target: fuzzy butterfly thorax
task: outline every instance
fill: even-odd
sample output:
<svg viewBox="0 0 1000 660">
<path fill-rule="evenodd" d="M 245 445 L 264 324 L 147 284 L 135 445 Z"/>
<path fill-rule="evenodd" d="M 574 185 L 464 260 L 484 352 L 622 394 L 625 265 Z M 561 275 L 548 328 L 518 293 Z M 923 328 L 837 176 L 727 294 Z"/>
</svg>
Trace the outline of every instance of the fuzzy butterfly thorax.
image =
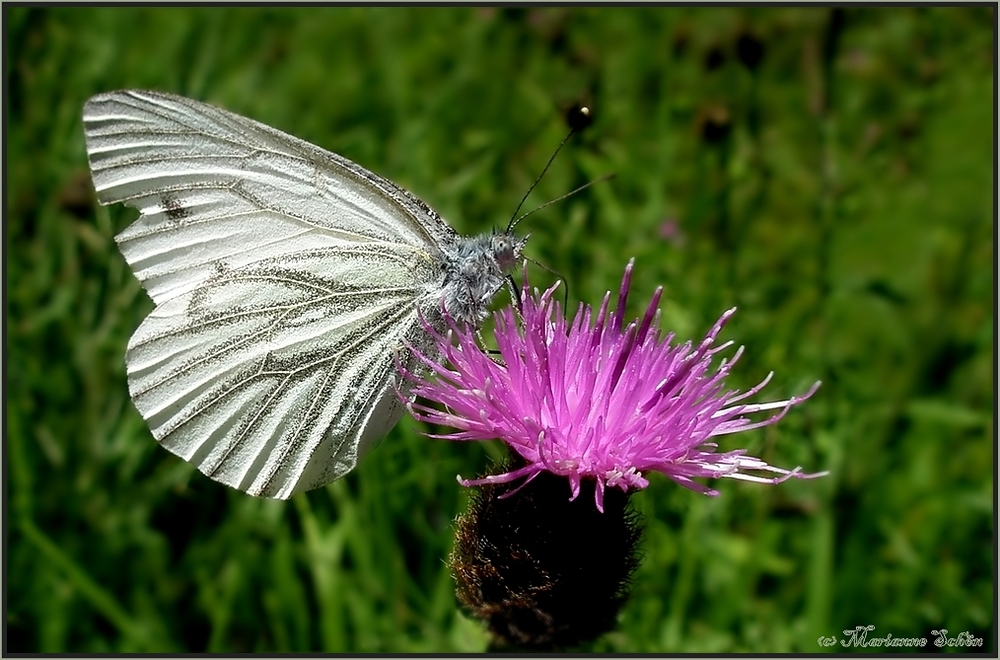
<svg viewBox="0 0 1000 660">
<path fill-rule="evenodd" d="M 444 270 L 443 297 L 445 311 L 454 321 L 478 327 L 487 317 L 492 299 L 504 284 L 507 276 L 520 258 L 527 238 L 519 238 L 510 233 L 493 232 L 471 237 L 457 237 L 451 245 L 444 247 L 444 260 L 442 266 Z"/>
</svg>

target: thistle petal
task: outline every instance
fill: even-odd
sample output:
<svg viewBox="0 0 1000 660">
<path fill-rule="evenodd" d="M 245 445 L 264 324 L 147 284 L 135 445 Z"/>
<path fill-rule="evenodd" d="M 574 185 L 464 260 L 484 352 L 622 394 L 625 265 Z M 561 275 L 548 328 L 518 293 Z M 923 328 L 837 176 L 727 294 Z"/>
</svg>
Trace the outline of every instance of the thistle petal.
<svg viewBox="0 0 1000 660">
<path fill-rule="evenodd" d="M 780 401 L 744 403 L 767 386 L 774 373 L 746 392 L 726 390 L 724 381 L 742 354 L 742 345 L 729 359 L 716 357 L 734 344 L 715 341 L 737 309 L 726 310 L 700 342 L 675 343 L 673 333 L 660 333 L 658 304 L 663 288 L 657 289 L 643 317 L 626 324 L 623 317 L 634 264 L 631 260 L 625 269 L 615 311 L 609 312 L 610 291 L 597 310 L 582 304 L 569 322 L 553 297 L 558 284 L 541 293 L 530 288 L 525 274 L 519 310 L 511 306 L 496 313 L 494 332 L 502 363 L 478 348 L 475 331 L 453 324 L 448 334 L 431 334 L 449 366 L 443 366 L 409 346 L 427 368 L 424 376 L 402 370 L 402 375 L 413 383 L 412 392 L 435 405 L 408 402 L 408 409 L 417 420 L 453 427 L 457 431 L 432 437 L 464 441 L 500 438 L 528 464 L 516 470 L 480 479 L 458 481 L 468 487 L 525 480 L 518 489 L 544 471 L 568 478 L 572 501 L 580 493 L 582 479 L 595 480 L 595 505 L 602 510 L 606 487 L 635 490 L 647 487 L 646 473 L 659 472 L 686 488 L 714 497 L 718 492 L 693 480 L 700 478 L 728 478 L 774 485 L 791 478 L 807 479 L 825 475 L 774 467 L 741 449 L 722 453 L 711 438 L 772 425 L 816 392 L 818 381 L 804 394 Z M 746 416 L 775 409 L 771 416 L 755 420 Z"/>
</svg>

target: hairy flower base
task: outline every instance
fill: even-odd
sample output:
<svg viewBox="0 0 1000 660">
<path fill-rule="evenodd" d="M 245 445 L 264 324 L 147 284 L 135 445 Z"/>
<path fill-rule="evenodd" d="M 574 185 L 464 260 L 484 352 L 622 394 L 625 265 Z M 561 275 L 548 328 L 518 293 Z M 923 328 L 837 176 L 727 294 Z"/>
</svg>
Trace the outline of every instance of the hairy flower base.
<svg viewBox="0 0 1000 660">
<path fill-rule="evenodd" d="M 474 493 L 467 512 L 457 520 L 455 548 L 448 562 L 456 581 L 456 596 L 469 613 L 485 622 L 493 639 L 490 651 L 565 651 L 591 641 L 615 627 L 619 611 L 627 599 L 630 577 L 638 563 L 637 549 L 642 533 L 640 518 L 629 506 L 627 494 L 615 491 L 607 494 L 603 515 L 586 500 L 566 501 L 564 480 L 552 474 L 542 474 L 512 498 L 503 497 L 514 488 L 509 484 L 488 484 Z M 525 462 L 515 454 L 501 470 L 509 471 Z M 594 489 L 593 481 L 585 480 L 583 489 Z"/>
<path fill-rule="evenodd" d="M 646 488 L 648 472 L 659 472 L 690 489 L 712 496 L 718 493 L 692 479 L 721 477 L 774 484 L 790 479 L 823 476 L 774 467 L 740 449 L 720 453 L 713 437 L 773 425 L 793 406 L 812 396 L 819 383 L 802 396 L 768 403 L 742 403 L 765 387 L 772 374 L 748 391 L 726 390 L 724 380 L 742 353 L 741 346 L 730 359 L 713 364 L 716 354 L 732 346 L 732 341 L 715 346 L 715 339 L 736 308 L 726 311 L 699 344 L 673 344 L 674 334 L 660 334 L 658 304 L 663 288 L 658 288 L 642 320 L 622 325 L 633 262 L 625 270 L 616 311 L 609 315 L 610 291 L 595 316 L 591 307 L 581 305 L 570 324 L 553 298 L 555 286 L 541 294 L 530 291 L 525 277 L 520 312 L 511 306 L 495 314 L 495 334 L 500 361 L 480 349 L 475 332 L 454 325 L 449 335 L 434 334 L 437 346 L 449 367 L 416 353 L 436 377 L 426 378 L 403 372 L 415 384 L 412 393 L 442 407 L 410 403 L 409 410 L 417 420 L 456 428 L 457 432 L 433 437 L 455 440 L 501 439 L 525 461 L 523 467 L 480 479 L 458 479 L 465 486 L 509 483 L 523 478 L 522 487 L 544 471 L 569 478 L 572 501 L 579 495 L 583 478 L 595 479 L 595 504 L 602 511 L 606 488 L 628 490 Z M 746 416 L 769 410 L 778 412 L 757 422 Z"/>
</svg>

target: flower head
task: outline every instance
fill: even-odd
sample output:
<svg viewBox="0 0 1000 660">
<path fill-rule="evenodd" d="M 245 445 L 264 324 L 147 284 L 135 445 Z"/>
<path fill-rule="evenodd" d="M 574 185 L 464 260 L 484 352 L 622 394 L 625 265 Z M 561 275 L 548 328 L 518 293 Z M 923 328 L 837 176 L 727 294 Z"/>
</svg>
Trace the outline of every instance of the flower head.
<svg viewBox="0 0 1000 660">
<path fill-rule="evenodd" d="M 775 484 L 792 477 L 807 478 L 822 476 L 774 467 L 740 449 L 720 453 L 713 437 L 771 425 L 815 392 L 818 382 L 805 395 L 768 403 L 743 403 L 766 386 L 772 374 L 747 392 L 726 389 L 724 380 L 742 353 L 741 346 L 729 360 L 723 359 L 713 366 L 716 354 L 732 346 L 732 341 L 714 346 L 717 335 L 736 309 L 727 310 L 699 344 L 675 344 L 673 332 L 664 336 L 658 331 L 660 288 L 656 292 L 642 320 L 624 325 L 623 319 L 633 262 L 626 267 L 615 312 L 608 314 L 609 291 L 596 314 L 583 304 L 569 323 L 552 297 L 557 285 L 540 294 L 530 291 L 525 278 L 519 311 L 511 306 L 495 314 L 494 332 L 500 355 L 499 361 L 478 347 L 475 331 L 453 325 L 450 335 L 434 334 L 437 346 L 448 366 L 418 355 L 436 378 L 404 373 L 414 383 L 413 394 L 443 407 L 414 402 L 408 406 L 416 419 L 455 428 L 455 433 L 432 436 L 454 440 L 484 440 L 500 438 L 526 462 L 523 467 L 480 479 L 458 479 L 465 486 L 505 483 L 523 479 L 522 486 L 544 471 L 568 477 L 572 500 L 579 496 L 582 479 L 594 479 L 596 507 L 602 511 L 605 488 L 625 490 L 646 488 L 648 472 L 660 472 L 683 486 L 711 496 L 719 493 L 692 479 L 722 477 Z M 777 409 L 771 416 L 755 421 L 746 415 Z M 760 476 L 757 471 L 779 476 Z"/>
</svg>

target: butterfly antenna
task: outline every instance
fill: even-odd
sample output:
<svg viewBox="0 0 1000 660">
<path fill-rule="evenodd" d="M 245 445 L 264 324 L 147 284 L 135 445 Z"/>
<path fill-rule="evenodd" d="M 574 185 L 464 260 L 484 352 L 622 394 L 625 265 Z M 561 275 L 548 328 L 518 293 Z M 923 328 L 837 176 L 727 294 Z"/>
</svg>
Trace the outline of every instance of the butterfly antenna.
<svg viewBox="0 0 1000 660">
<path fill-rule="evenodd" d="M 571 128 L 569 132 L 558 146 L 539 175 L 522 198 L 511 217 L 507 227 L 507 233 L 511 232 L 516 225 L 524 216 L 517 218 L 519 212 L 527 198 L 544 176 L 558 154 L 563 147 L 572 136 L 587 125 L 588 125 L 591 119 L 591 113 L 589 108 L 585 106 L 581 106 L 573 110 L 579 118 L 571 121 Z"/>
<path fill-rule="evenodd" d="M 612 173 L 600 178 L 589 182 L 573 190 L 547 202 L 526 213 L 512 221 L 509 225 L 508 232 L 524 219 L 532 214 L 553 204 L 563 200 L 595 184 L 603 182 L 613 178 L 616 174 Z"/>
</svg>

